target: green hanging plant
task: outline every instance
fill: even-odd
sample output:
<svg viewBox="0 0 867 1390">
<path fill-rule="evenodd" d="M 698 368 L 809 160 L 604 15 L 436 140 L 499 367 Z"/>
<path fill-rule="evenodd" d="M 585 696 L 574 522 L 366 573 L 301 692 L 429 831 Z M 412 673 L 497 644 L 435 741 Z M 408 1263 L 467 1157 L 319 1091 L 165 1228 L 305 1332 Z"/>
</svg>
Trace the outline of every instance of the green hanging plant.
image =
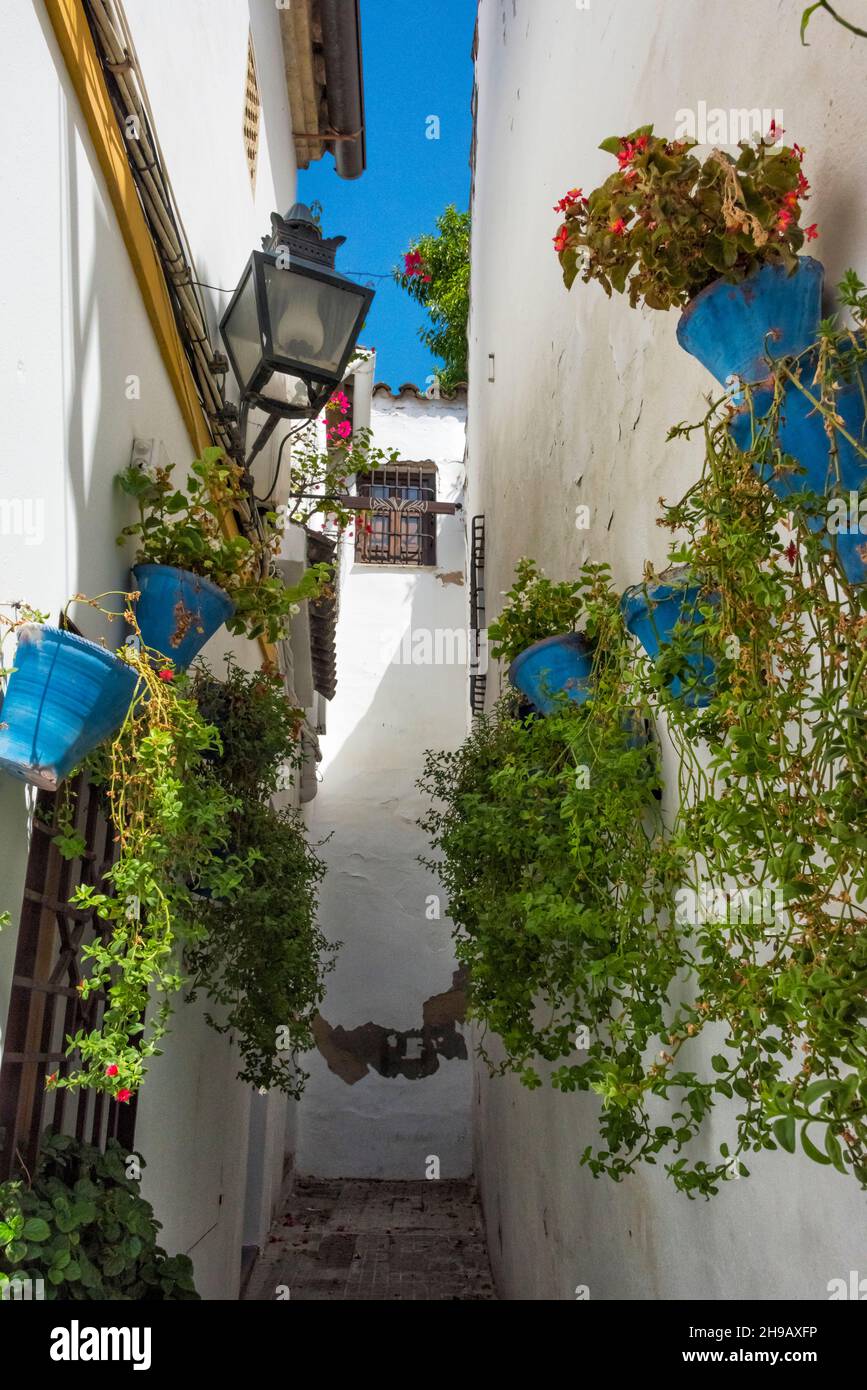
<svg viewBox="0 0 867 1390">
<path fill-rule="evenodd" d="M 784 387 L 809 390 L 829 432 L 831 468 L 845 425 L 835 402 L 866 356 L 861 332 L 823 325 L 823 338 L 801 363 L 777 364 L 773 404 L 742 453 L 728 430 L 734 406 L 723 397 L 698 427 L 679 426 L 676 435 L 703 432 L 707 463 L 701 480 L 680 503 L 667 509 L 666 524 L 689 538 L 675 553 L 711 577 L 721 601 L 707 619 L 709 638 L 726 673 L 709 708 L 697 712 L 670 700 L 665 708 L 681 762 L 682 806 L 672 835 L 691 871 L 683 890 L 700 909 L 690 924 L 692 995 L 672 1023 L 670 1053 L 675 1056 L 710 1025 L 722 1039 L 713 1059 L 715 1092 L 740 1102 L 732 1137 L 720 1150 L 727 1164 L 751 1150 L 800 1147 L 813 1159 L 867 1183 L 867 944 L 863 928 L 867 894 L 867 757 L 867 600 L 838 565 L 824 525 L 841 487 L 832 483 L 827 493 L 812 492 L 796 460 L 781 453 L 778 439 Z M 864 309 L 863 285 L 848 276 L 843 289 L 849 306 Z M 781 499 L 763 480 L 789 477 L 794 489 Z M 706 1174 L 688 1171 L 684 1161 L 681 1177 L 703 1190 Z M 865 443 L 851 443 L 867 463 Z"/>
<path fill-rule="evenodd" d="M 220 748 L 202 770 L 206 783 L 233 803 L 226 834 L 234 857 L 250 866 L 242 891 L 225 898 L 199 895 L 194 914 L 197 928 L 185 954 L 191 1000 L 202 991 L 221 1011 L 206 1013 L 207 1022 L 220 1033 L 233 1032 L 243 1061 L 238 1077 L 264 1090 L 278 1088 L 298 1099 L 308 1078 L 298 1059 L 314 1045 L 312 1023 L 325 991 L 324 980 L 337 947 L 326 940 L 316 923 L 317 889 L 326 867 L 309 842 L 302 817 L 293 809 L 276 810 L 269 799 L 288 784 L 300 763 L 303 711 L 289 707 L 281 681 L 264 673 L 245 673 L 229 657 L 225 681 L 217 681 L 202 663 L 193 674 L 193 690 L 201 712 L 219 730 Z"/>
<path fill-rule="evenodd" d="M 488 635 L 492 655 L 508 664 L 534 643 L 548 637 L 575 631 L 583 610 L 582 581 L 551 582 L 531 558 L 523 557 L 517 562 L 514 582 L 505 596 L 505 603 L 497 620 L 489 624 Z"/>
<path fill-rule="evenodd" d="M 297 585 L 287 587 L 272 566 L 282 544 L 283 526 L 276 510 L 259 516 L 258 525 L 247 534 L 230 534 L 225 525 L 233 511 L 249 509 L 251 499 L 245 485 L 244 471 L 218 447 L 204 449 L 201 459 L 195 459 L 182 489 L 172 481 L 173 465 L 150 473 L 132 464 L 117 477 L 121 489 L 136 500 L 140 520 L 125 527 L 117 539 L 120 546 L 130 537 L 138 538 L 136 563 L 175 566 L 206 578 L 225 590 L 236 607 L 225 623 L 230 632 L 253 639 L 262 636 L 274 643 L 286 634 L 287 622 L 304 599 L 319 597 L 333 579 L 328 565 L 315 565 L 306 570 Z"/>
<path fill-rule="evenodd" d="M 73 906 L 95 911 L 98 930 L 93 940 L 81 949 L 87 970 L 78 988 L 84 1001 L 95 991 L 105 991 L 106 1003 L 99 1028 L 80 1029 L 67 1040 L 69 1055 L 77 1055 L 78 1063 L 47 1078 L 48 1087 L 89 1088 L 107 1092 L 123 1103 L 142 1085 L 149 1058 L 158 1054 L 170 1012 L 170 996 L 181 988 L 180 945 L 198 932 L 193 886 L 206 884 L 218 896 L 230 896 L 245 884 L 253 861 L 250 852 L 234 853 L 228 839 L 235 799 L 200 775 L 209 758 L 220 754 L 218 731 L 201 717 L 186 677 L 166 665 L 155 670 L 146 652 L 127 646 L 121 654 L 138 675 L 137 691 L 123 725 L 111 742 L 94 751 L 84 764 L 91 781 L 100 788 L 115 835 L 117 859 L 107 872 L 105 888 L 82 883 L 72 896 Z M 71 860 L 84 851 L 67 785 L 57 805 L 55 846 Z M 134 626 L 131 608 L 124 616 Z"/>
<path fill-rule="evenodd" d="M 684 305 L 716 279 L 738 282 L 763 264 L 777 264 L 794 271 L 801 246 L 818 235 L 815 223 L 802 230 L 798 224 L 809 186 L 801 167 L 803 152 L 798 145 L 775 147 L 783 132 L 774 129 L 753 142 L 741 141 L 737 158 L 715 149 L 701 162 L 693 152 L 696 141 L 667 139 L 653 134 L 653 125 L 645 125 L 625 136 L 604 139 L 599 148 L 617 157 L 618 169 L 586 197 L 580 188 L 569 191 L 555 209 L 564 219 L 553 241 L 568 289 L 580 274 L 585 283 L 597 279 L 607 294 L 628 292 L 630 304 L 663 310 Z"/>
<path fill-rule="evenodd" d="M 433 800 L 423 824 L 439 857 L 428 862 L 447 890 L 458 958 L 469 967 L 471 1015 L 482 1030 L 482 1053 L 493 1070 L 517 1072 L 528 1087 L 542 1085 L 538 1062 L 561 1063 L 550 1072 L 552 1084 L 565 1090 L 594 1089 L 607 1097 L 615 1079 L 640 1076 L 642 1055 L 653 1032 L 661 1026 L 665 996 L 677 965 L 676 943 L 665 923 L 666 876 L 654 794 L 660 786 L 655 746 L 645 740 L 645 707 L 632 703 L 631 648 L 605 566 L 586 566 L 573 590 L 579 592 L 589 638 L 598 644 L 593 699 L 580 707 L 567 699 L 547 718 L 519 718 L 509 697 L 478 722 L 460 750 L 428 754 L 420 786 Z M 635 1146 L 647 1134 L 648 1118 L 614 1106 L 603 1111 L 602 1136 L 608 1147 Z M 484 1039 L 489 1031 L 497 1035 L 505 1059 L 495 1063 Z"/>
</svg>

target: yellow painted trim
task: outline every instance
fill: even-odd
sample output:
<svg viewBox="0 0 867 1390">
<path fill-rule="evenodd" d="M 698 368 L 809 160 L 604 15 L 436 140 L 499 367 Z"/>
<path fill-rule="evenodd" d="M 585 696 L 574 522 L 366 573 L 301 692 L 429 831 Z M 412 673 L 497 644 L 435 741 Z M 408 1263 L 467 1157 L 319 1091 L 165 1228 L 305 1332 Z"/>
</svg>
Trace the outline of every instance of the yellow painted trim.
<svg viewBox="0 0 867 1390">
<path fill-rule="evenodd" d="M 122 135 L 111 102 L 81 0 L 45 0 L 45 5 L 90 134 L 157 344 L 196 456 L 213 441 L 177 328 L 163 270 L 139 199 Z M 276 649 L 264 639 L 258 641 L 265 658 L 276 663 Z M 232 516 L 226 516 L 226 533 L 237 534 L 238 528 Z"/>
</svg>

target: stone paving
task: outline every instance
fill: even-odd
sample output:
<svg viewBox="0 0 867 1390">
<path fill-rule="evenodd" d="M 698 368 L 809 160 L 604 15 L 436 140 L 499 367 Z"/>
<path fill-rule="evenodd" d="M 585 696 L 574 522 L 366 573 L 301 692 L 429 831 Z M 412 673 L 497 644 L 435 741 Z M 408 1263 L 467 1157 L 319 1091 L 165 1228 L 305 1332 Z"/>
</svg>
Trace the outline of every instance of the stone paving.
<svg viewBox="0 0 867 1390">
<path fill-rule="evenodd" d="M 496 1300 L 476 1190 L 471 1183 L 452 1181 L 377 1181 L 298 1179 L 254 1268 L 244 1297 L 249 1300 L 428 1300 Z"/>
</svg>

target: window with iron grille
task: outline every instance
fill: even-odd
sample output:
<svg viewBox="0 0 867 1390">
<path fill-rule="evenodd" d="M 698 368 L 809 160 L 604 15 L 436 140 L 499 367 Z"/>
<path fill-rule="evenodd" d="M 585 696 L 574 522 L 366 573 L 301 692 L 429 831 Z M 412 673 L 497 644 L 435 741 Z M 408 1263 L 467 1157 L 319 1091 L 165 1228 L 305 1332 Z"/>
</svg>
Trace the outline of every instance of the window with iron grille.
<svg viewBox="0 0 867 1390">
<path fill-rule="evenodd" d="M 358 480 L 358 495 L 371 498 L 371 510 L 359 513 L 356 529 L 355 560 L 361 563 L 413 566 L 432 566 L 436 564 L 436 515 L 422 509 L 424 503 L 436 501 L 436 469 L 429 464 L 402 464 L 396 467 L 384 468 Z"/>
</svg>

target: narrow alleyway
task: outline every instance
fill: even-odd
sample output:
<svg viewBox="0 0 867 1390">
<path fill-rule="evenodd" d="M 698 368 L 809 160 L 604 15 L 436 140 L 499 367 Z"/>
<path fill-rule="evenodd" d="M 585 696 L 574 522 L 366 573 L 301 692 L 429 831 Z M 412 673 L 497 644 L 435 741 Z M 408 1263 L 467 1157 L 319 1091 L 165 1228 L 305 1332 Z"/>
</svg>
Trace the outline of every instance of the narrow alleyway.
<svg viewBox="0 0 867 1390">
<path fill-rule="evenodd" d="M 495 1300 L 478 1199 L 473 1184 L 461 1181 L 386 1181 L 301 1179 L 279 1215 L 244 1296 L 249 1300 L 420 1300 Z"/>
</svg>

